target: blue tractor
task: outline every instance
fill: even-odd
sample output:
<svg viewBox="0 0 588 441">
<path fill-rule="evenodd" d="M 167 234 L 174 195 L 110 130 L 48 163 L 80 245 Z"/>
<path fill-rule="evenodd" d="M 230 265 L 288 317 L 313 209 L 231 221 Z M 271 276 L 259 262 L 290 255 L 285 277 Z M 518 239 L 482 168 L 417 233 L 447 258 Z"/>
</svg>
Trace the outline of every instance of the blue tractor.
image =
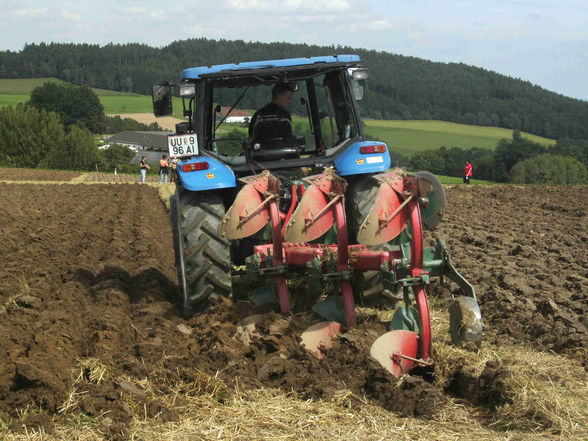
<svg viewBox="0 0 588 441">
<path fill-rule="evenodd" d="M 248 296 L 255 303 L 276 303 L 284 314 L 291 312 L 287 279 L 302 275 L 318 285 L 334 281 L 341 291 L 314 306 L 312 310 L 327 320 L 317 323 L 302 335 L 302 343 L 317 356 L 323 356 L 333 336 L 355 325 L 355 304 L 353 291 L 367 301 L 389 300 L 402 303 L 392 321 L 391 330 L 374 343 L 371 354 L 396 376 L 416 366 L 431 363 L 431 338 L 426 288 L 431 276 L 447 277 L 458 284 L 464 295 L 456 296 L 450 312 L 453 340 L 458 344 L 481 343 L 482 324 L 474 289 L 453 267 L 443 240 L 433 248 L 423 248 L 423 228 L 435 228 L 442 216 L 446 198 L 440 182 L 429 172 L 410 174 L 400 169 L 390 170 L 390 157 L 386 143 L 366 139 L 358 108 L 368 74 L 357 54 L 248 62 L 184 69 L 180 84 L 158 83 L 153 86 L 153 103 L 155 116 L 172 115 L 172 90 L 178 90 L 188 122 L 177 124 L 175 134 L 168 137 L 169 158 L 177 161 L 179 181 L 170 202 L 177 271 L 185 313 L 205 311 L 219 296 L 231 296 L 233 274 L 243 271 L 254 280 L 271 280 L 270 285 L 261 285 Z M 252 115 L 243 109 L 261 109 Z"/>
</svg>

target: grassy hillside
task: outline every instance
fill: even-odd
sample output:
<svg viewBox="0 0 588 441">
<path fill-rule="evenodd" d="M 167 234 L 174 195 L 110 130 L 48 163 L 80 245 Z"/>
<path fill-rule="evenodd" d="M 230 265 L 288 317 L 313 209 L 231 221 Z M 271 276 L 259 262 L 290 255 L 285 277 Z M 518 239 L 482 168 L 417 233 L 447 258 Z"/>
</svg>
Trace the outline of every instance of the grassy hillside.
<svg viewBox="0 0 588 441">
<path fill-rule="evenodd" d="M 151 96 L 146 96 L 134 94 L 128 94 L 121 96 L 117 96 L 99 95 L 99 98 L 107 114 L 147 113 L 152 114 L 153 112 L 152 100 Z M 183 114 L 182 100 L 179 98 L 173 97 L 173 116 L 182 118 Z"/>
<path fill-rule="evenodd" d="M 387 143 L 391 150 L 406 155 L 410 155 L 416 151 L 434 149 L 444 146 L 449 148 L 455 146 L 465 148 L 477 147 L 493 149 L 499 140 L 512 137 L 513 130 L 495 127 L 475 126 L 441 121 L 405 120 L 380 120 L 366 119 L 364 131 L 368 134 L 375 136 Z M 539 143 L 546 145 L 554 145 L 556 141 L 522 132 L 522 136 Z"/>
<path fill-rule="evenodd" d="M 166 80 L 177 81 L 182 70 L 190 67 L 277 59 L 344 54 L 357 54 L 370 71 L 361 108 L 365 117 L 392 120 L 434 120 L 517 129 L 551 138 L 588 139 L 588 102 L 563 96 L 527 82 L 463 63 L 441 63 L 390 53 L 351 47 L 320 46 L 279 42 L 269 43 L 205 39 L 177 40 L 164 47 L 152 47 L 137 43 L 98 45 L 63 43 L 29 43 L 19 52 L 0 51 L 1 76 L 16 78 L 54 77 L 77 84 L 149 95 L 153 82 Z M 251 107 L 255 105 L 257 97 L 253 95 L 242 98 L 241 107 Z"/>
<path fill-rule="evenodd" d="M 41 86 L 47 82 L 62 84 L 67 84 L 63 81 L 55 78 L 35 78 L 31 79 L 0 79 L 0 95 L 20 95 L 27 96 L 37 87 Z M 94 88 L 90 88 L 99 96 L 142 96 L 138 94 Z"/>
<path fill-rule="evenodd" d="M 493 149 L 501 138 L 512 138 L 512 130 L 497 127 L 477 126 L 440 121 L 426 120 L 383 120 L 365 119 L 365 132 L 380 139 L 388 144 L 391 150 L 409 156 L 417 151 L 438 148 L 442 146 L 449 147 L 455 146 L 465 148 L 477 147 Z M 92 88 L 99 98 L 107 114 L 152 113 L 152 102 L 150 96 Z M 0 106 L 13 105 L 28 102 L 30 91 L 48 81 L 63 83 L 60 79 L 49 78 L 39 79 L 0 79 Z M 522 132 L 523 136 L 544 145 L 552 145 L 556 142 L 550 139 Z M 178 98 L 174 98 L 174 116 L 182 118 L 182 101 Z M 294 123 L 306 127 L 308 123 L 306 117 L 294 117 Z"/>
<path fill-rule="evenodd" d="M 152 104 L 151 97 L 134 93 L 122 92 L 95 88 L 91 88 L 99 98 L 107 114 L 144 113 L 152 113 Z M 58 79 L 52 78 L 38 78 L 34 79 L 0 79 L 0 107 L 8 105 L 14 105 L 27 102 L 33 89 L 42 85 L 46 82 L 66 83 Z M 174 116 L 178 117 L 182 117 L 182 101 L 178 98 L 174 98 Z"/>
</svg>

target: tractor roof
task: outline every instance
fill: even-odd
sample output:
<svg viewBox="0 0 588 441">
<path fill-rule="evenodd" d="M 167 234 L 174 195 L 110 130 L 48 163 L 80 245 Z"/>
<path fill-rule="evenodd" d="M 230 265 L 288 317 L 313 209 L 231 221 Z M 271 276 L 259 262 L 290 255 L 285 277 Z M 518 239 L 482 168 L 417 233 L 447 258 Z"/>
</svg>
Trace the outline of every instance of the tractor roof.
<svg viewBox="0 0 588 441">
<path fill-rule="evenodd" d="M 360 60 L 359 55 L 338 55 L 334 56 L 325 56 L 271 60 L 248 62 L 244 62 L 236 64 L 227 64 L 189 68 L 183 71 L 182 76 L 182 80 L 192 80 L 225 77 L 242 76 L 252 74 L 274 74 L 291 70 L 306 69 L 304 70 L 312 69 L 331 68 L 341 66 L 350 66 L 358 64 Z"/>
</svg>

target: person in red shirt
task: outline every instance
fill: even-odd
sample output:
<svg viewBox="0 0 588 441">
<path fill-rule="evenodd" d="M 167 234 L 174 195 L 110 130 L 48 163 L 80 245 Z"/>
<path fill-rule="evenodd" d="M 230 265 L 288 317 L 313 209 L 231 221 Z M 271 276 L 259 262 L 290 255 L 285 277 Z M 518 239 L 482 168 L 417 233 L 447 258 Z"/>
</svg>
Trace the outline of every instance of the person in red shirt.
<svg viewBox="0 0 588 441">
<path fill-rule="evenodd" d="M 464 183 L 466 184 L 470 184 L 470 180 L 472 175 L 472 166 L 470 162 L 468 161 L 466 161 L 466 166 L 464 172 Z"/>
</svg>

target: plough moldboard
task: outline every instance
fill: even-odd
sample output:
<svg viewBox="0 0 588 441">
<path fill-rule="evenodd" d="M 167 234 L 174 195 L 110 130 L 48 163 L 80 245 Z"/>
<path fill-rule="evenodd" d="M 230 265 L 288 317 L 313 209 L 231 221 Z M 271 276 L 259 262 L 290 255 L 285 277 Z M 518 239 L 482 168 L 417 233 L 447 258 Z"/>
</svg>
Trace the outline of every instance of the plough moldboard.
<svg viewBox="0 0 588 441">
<path fill-rule="evenodd" d="M 268 288 L 260 288 L 249 295 L 255 303 L 277 301 L 283 314 L 290 312 L 287 278 L 303 271 L 306 277 L 318 284 L 333 282 L 338 284 L 342 296 L 332 296 L 314 306 L 312 310 L 328 320 L 314 325 L 302 334 L 302 344 L 318 357 L 323 357 L 334 335 L 356 326 L 355 306 L 351 281 L 358 272 L 379 271 L 384 288 L 402 295 L 404 303 L 394 314 L 389 331 L 378 338 L 369 353 L 395 376 L 400 376 L 418 365 L 430 365 L 432 358 L 430 320 L 426 289 L 431 277 L 446 277 L 459 285 L 464 295 L 456 297 L 450 309 L 451 334 L 453 343 L 462 346 L 472 343 L 477 346 L 481 345 L 482 323 L 474 289 L 453 267 L 444 241 L 439 240 L 435 248 L 423 248 L 423 225 L 432 229 L 440 221 L 445 204 L 444 188 L 432 174 L 425 172 L 411 174 L 398 169 L 391 172 L 373 176 L 374 185 L 380 185 L 370 212 L 353 227 L 358 244 L 350 244 L 345 209 L 347 181 L 333 173 L 327 172 L 305 178 L 304 185 L 292 185 L 292 202 L 287 214 L 279 211 L 280 179 L 266 171 L 240 180 L 245 184 L 219 226 L 219 234 L 228 239 L 238 239 L 254 235 L 264 228 L 271 227 L 272 242 L 255 246 L 253 255 L 246 259 L 247 274 L 254 279 L 273 277 L 276 283 Z M 332 231 L 336 231 L 336 244 L 315 243 Z M 379 245 L 392 242 L 397 245 L 386 251 L 372 249 Z M 303 195 L 298 202 L 297 192 Z"/>
</svg>

